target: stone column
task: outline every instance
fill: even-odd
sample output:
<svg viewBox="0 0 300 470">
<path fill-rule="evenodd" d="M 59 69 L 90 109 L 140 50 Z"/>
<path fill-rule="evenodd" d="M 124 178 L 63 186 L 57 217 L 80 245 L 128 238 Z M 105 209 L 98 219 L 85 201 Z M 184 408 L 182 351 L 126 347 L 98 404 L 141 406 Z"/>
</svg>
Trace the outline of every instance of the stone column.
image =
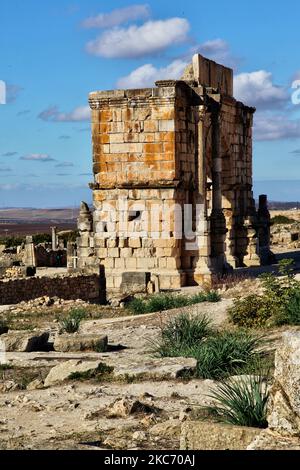
<svg viewBox="0 0 300 470">
<path fill-rule="evenodd" d="M 35 250 L 32 236 L 28 236 L 26 237 L 25 252 L 25 265 L 28 267 L 36 267 L 37 263 L 36 262 Z"/>
<path fill-rule="evenodd" d="M 203 105 L 199 106 L 198 121 L 198 166 L 197 170 L 198 174 L 197 189 L 197 194 L 195 198 L 196 204 L 202 205 L 200 214 L 197 210 L 198 216 L 196 232 L 197 232 L 198 258 L 193 276 L 194 280 L 197 284 L 211 284 L 211 278 L 212 272 L 210 268 L 211 243 L 210 236 L 210 222 L 207 215 L 207 199 L 206 195 L 207 187 L 206 181 L 207 177 L 206 172 L 206 165 L 205 130 L 205 120 L 207 113 L 207 107 Z"/>
<path fill-rule="evenodd" d="M 271 264 L 275 259 L 274 255 L 270 249 L 270 235 L 271 217 L 268 208 L 268 201 L 266 195 L 259 195 L 259 206 L 257 215 L 258 217 L 258 225 L 259 247 L 259 252 L 261 263 L 262 265 Z"/>
<path fill-rule="evenodd" d="M 211 244 L 212 269 L 220 273 L 221 273 L 225 267 L 225 238 L 227 231 L 225 217 L 222 208 L 222 188 L 221 183 L 222 161 L 220 155 L 220 118 L 219 107 L 216 103 L 214 107 L 211 118 L 212 132 L 212 210 L 210 218 Z"/>
<path fill-rule="evenodd" d="M 57 227 L 51 227 L 52 233 L 52 250 L 55 251 L 56 251 L 58 242 L 57 237 Z"/>
</svg>

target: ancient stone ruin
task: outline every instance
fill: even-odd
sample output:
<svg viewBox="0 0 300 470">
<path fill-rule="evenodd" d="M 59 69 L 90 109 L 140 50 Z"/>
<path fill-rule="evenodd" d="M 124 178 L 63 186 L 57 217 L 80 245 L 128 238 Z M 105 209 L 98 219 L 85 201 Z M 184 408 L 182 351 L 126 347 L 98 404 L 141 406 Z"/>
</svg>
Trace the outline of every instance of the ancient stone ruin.
<svg viewBox="0 0 300 470">
<path fill-rule="evenodd" d="M 69 269 L 98 272 L 105 278 L 107 292 L 118 292 L 128 288 L 128 283 L 135 272 L 135 283 L 146 283 L 151 290 L 174 289 L 186 285 L 211 283 L 215 277 L 233 268 L 244 266 L 255 266 L 268 261 L 270 219 L 265 195 L 260 198 L 260 209 L 256 211 L 252 188 L 252 128 L 255 109 L 244 105 L 233 97 L 233 70 L 196 54 L 180 80 L 168 80 L 158 81 L 155 88 L 92 92 L 89 99 L 92 115 L 93 161 L 94 182 L 90 186 L 93 192 L 93 214 L 86 204 L 82 203 L 78 225 L 80 233 L 75 256 L 69 249 Z"/>
</svg>

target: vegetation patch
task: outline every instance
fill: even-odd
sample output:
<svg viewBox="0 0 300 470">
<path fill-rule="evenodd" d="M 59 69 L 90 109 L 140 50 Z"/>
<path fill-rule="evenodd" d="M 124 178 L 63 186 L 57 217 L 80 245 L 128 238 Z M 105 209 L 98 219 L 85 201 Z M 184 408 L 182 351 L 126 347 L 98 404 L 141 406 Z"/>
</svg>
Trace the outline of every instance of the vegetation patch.
<svg viewBox="0 0 300 470">
<path fill-rule="evenodd" d="M 290 224 L 294 224 L 292 223 L 298 222 L 296 220 L 283 215 L 280 215 L 280 214 L 271 218 L 271 221 L 273 225 Z"/>
<path fill-rule="evenodd" d="M 76 333 L 79 329 L 81 321 L 86 317 L 86 314 L 85 309 L 72 309 L 69 313 L 69 315 L 61 321 L 60 326 L 60 330 L 61 332 L 70 333 L 68 334 Z"/>
<path fill-rule="evenodd" d="M 228 313 L 231 320 L 234 324 L 243 327 L 263 327 L 283 325 L 285 324 L 296 325 L 300 325 L 300 282 L 295 279 L 295 275 L 293 271 L 293 260 L 286 259 L 279 262 L 279 277 L 272 273 L 263 274 L 261 278 L 264 291 L 262 295 L 249 295 L 243 298 L 236 298 L 232 307 L 228 309 Z"/>
<path fill-rule="evenodd" d="M 262 428 L 268 428 L 267 415 L 267 406 L 269 397 L 268 384 L 263 375 L 255 376 L 252 375 L 226 381 L 219 385 L 217 390 L 213 390 L 209 396 L 214 400 L 214 404 L 205 408 L 209 415 L 221 422 L 234 425 Z"/>
<path fill-rule="evenodd" d="M 69 379 L 70 380 L 74 380 L 85 381 L 93 379 L 102 380 L 113 372 L 113 367 L 111 367 L 103 363 L 104 364 L 101 363 L 98 367 L 97 369 L 87 371 L 83 372 L 75 372 L 70 374 Z"/>
<path fill-rule="evenodd" d="M 221 300 L 220 296 L 217 292 L 213 291 L 207 292 L 201 292 L 196 294 L 192 296 L 179 295 L 171 294 L 156 294 L 149 297 L 145 299 L 136 298 L 128 303 L 127 308 L 131 313 L 136 315 L 159 312 L 171 309 L 184 307 L 204 302 L 217 302 Z"/>
<path fill-rule="evenodd" d="M 201 378 L 219 380 L 234 375 L 246 373 L 250 371 L 255 371 L 266 359 L 263 353 L 259 352 L 259 348 L 263 345 L 263 338 L 244 330 L 223 331 L 221 332 L 215 330 L 211 325 L 210 321 L 204 316 L 198 316 L 194 317 L 183 314 L 163 326 L 161 332 L 161 337 L 158 343 L 153 345 L 153 352 L 163 357 L 192 357 L 197 359 L 196 377 Z"/>
</svg>

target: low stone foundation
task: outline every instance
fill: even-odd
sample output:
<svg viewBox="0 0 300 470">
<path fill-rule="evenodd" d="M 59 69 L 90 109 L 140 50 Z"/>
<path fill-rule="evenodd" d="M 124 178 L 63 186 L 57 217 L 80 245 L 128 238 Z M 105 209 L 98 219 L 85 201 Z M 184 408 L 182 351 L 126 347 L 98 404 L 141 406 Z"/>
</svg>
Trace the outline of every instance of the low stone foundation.
<svg viewBox="0 0 300 470">
<path fill-rule="evenodd" d="M 0 280 L 0 305 L 16 304 L 23 301 L 27 301 L 44 296 L 56 296 L 62 299 L 69 300 L 74 300 L 79 299 L 96 302 L 100 300 L 101 294 L 100 280 L 98 275 L 80 275 L 45 277 L 34 277 L 30 278 L 6 280 Z"/>
</svg>

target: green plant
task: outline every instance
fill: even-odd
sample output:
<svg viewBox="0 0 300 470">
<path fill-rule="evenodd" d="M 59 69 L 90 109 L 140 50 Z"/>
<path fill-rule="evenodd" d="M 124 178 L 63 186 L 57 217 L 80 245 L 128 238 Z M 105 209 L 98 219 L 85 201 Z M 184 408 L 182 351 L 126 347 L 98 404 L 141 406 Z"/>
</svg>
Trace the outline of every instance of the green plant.
<svg viewBox="0 0 300 470">
<path fill-rule="evenodd" d="M 275 324 L 279 326 L 287 324 L 292 325 L 300 325 L 300 289 L 295 289 L 287 300 L 285 306 L 275 313 L 274 318 Z"/>
<path fill-rule="evenodd" d="M 1 364 L 0 362 L 0 371 L 4 371 L 13 369 L 13 365 L 9 364 Z"/>
<path fill-rule="evenodd" d="M 229 317 L 233 323 L 241 327 L 263 327 L 271 317 L 273 312 L 272 309 L 272 305 L 267 303 L 265 299 L 261 296 L 258 296 L 254 294 L 250 294 L 244 298 L 240 298 L 234 299 L 232 307 L 228 308 L 228 313 Z"/>
<path fill-rule="evenodd" d="M 156 294 L 149 297 L 145 299 L 136 298 L 129 302 L 127 306 L 128 310 L 132 313 L 137 315 L 140 314 L 153 313 L 170 309 L 179 308 L 204 302 L 216 302 L 220 301 L 221 297 L 217 292 L 213 291 L 207 292 L 201 292 L 196 294 L 192 296 L 188 296 L 180 294 Z"/>
<path fill-rule="evenodd" d="M 216 401 L 214 405 L 204 408 L 218 420 L 225 423 L 241 426 L 245 426 L 261 428 L 267 428 L 267 405 L 269 397 L 268 386 L 262 375 L 257 376 L 247 376 L 236 379 L 232 379 L 225 382 L 218 386 L 217 390 L 212 391 L 209 397 Z"/>
<path fill-rule="evenodd" d="M 280 214 L 271 218 L 272 225 L 273 224 L 275 225 L 280 224 L 291 224 L 296 222 L 296 220 L 283 215 L 280 215 Z"/>
<path fill-rule="evenodd" d="M 228 331 L 220 332 L 213 336 L 208 337 L 200 346 L 191 348 L 190 352 L 197 360 L 197 376 L 206 379 L 213 379 L 217 380 L 234 375 L 242 374 L 250 369 L 254 369 L 259 362 L 261 354 L 256 350 L 262 345 L 263 341 L 261 337 L 242 330 Z"/>
<path fill-rule="evenodd" d="M 166 357 L 185 356 L 186 352 L 195 346 L 200 344 L 203 339 L 213 332 L 210 320 L 205 316 L 195 316 L 193 317 L 186 314 L 182 314 L 172 320 L 161 328 L 161 341 L 156 344 L 155 351 L 161 355 L 159 356 Z"/>
<path fill-rule="evenodd" d="M 300 282 L 296 280 L 293 268 L 293 260 L 288 259 L 284 259 L 279 262 L 279 277 L 272 273 L 266 273 L 260 276 L 264 293 L 260 295 L 250 295 L 243 298 L 235 299 L 233 306 L 228 309 L 228 313 L 231 320 L 234 324 L 244 327 L 261 327 L 287 323 L 294 324 L 298 324 L 299 308 Z"/>
<path fill-rule="evenodd" d="M 220 379 L 245 372 L 256 370 L 262 356 L 258 349 L 263 343 L 263 338 L 244 330 L 227 331 L 219 332 L 215 331 L 212 327 L 209 320 L 204 316 L 193 317 L 183 314 L 172 320 L 162 327 L 160 340 L 153 347 L 153 352 L 157 353 L 162 357 L 194 357 L 197 361 L 196 376 L 206 379 Z"/>
<path fill-rule="evenodd" d="M 81 321 L 86 317 L 86 313 L 84 309 L 74 309 L 72 310 L 71 310 L 68 316 L 62 320 L 60 324 L 62 333 L 63 332 L 69 333 L 71 334 L 77 332 L 79 329 Z"/>
</svg>

